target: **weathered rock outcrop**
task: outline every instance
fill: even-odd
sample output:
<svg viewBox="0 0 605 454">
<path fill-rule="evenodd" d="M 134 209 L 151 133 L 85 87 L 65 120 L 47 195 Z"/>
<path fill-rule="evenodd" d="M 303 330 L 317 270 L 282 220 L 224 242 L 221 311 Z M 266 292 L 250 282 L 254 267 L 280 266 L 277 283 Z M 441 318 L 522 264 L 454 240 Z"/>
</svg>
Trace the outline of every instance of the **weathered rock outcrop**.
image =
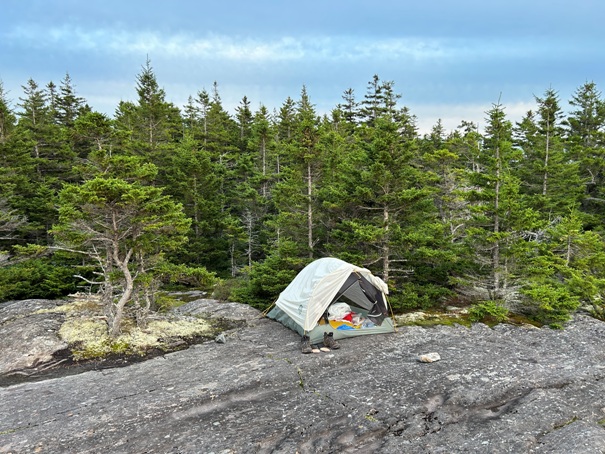
<svg viewBox="0 0 605 454">
<path fill-rule="evenodd" d="M 226 343 L 209 342 L 127 367 L 94 371 L 32 383 L 26 383 L 0 388 L 0 452 L 157 453 L 337 453 L 602 453 L 605 449 L 605 352 L 602 347 L 605 323 L 580 315 L 562 331 L 500 325 L 492 329 L 484 325 L 424 328 L 403 326 L 396 334 L 359 337 L 342 341 L 340 350 L 320 354 L 300 355 L 298 335 L 270 320 L 257 318 L 259 313 L 241 305 L 228 306 L 205 300 L 179 309 L 183 313 L 229 314 L 249 319 L 247 327 L 225 333 Z M 420 353 L 439 352 L 440 360 L 429 364 L 418 361 Z"/>
<path fill-rule="evenodd" d="M 54 355 L 67 348 L 67 344 L 58 337 L 57 333 L 64 319 L 64 315 L 57 313 L 37 313 L 38 311 L 51 309 L 59 305 L 59 302 L 51 300 L 27 300 L 7 303 L 0 306 L 0 376 L 9 372 L 24 369 L 32 369 L 38 366 L 45 367 L 54 363 Z"/>
</svg>

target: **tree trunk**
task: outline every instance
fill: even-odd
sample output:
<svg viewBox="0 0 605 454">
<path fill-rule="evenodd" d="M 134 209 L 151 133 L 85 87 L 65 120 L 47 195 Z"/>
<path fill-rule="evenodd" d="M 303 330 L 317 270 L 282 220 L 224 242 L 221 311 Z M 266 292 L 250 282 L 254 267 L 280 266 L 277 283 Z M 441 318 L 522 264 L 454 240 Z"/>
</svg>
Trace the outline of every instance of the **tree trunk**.
<svg viewBox="0 0 605 454">
<path fill-rule="evenodd" d="M 243 221 L 246 228 L 247 238 L 247 248 L 246 252 L 248 261 L 248 267 L 252 267 L 252 262 L 254 247 L 254 230 L 255 218 L 250 210 L 246 210 Z"/>
<path fill-rule="evenodd" d="M 123 292 L 120 298 L 113 308 L 114 310 L 112 323 L 110 329 L 110 336 L 113 338 L 117 337 L 120 333 L 120 327 L 123 316 L 123 310 L 125 305 L 130 299 L 132 295 L 134 287 L 134 281 L 128 267 L 133 251 L 134 250 L 130 249 L 123 260 L 120 260 L 119 256 L 118 245 L 114 245 L 113 256 L 114 262 L 122 272 L 124 276 L 124 287 Z"/>
<path fill-rule="evenodd" d="M 130 259 L 133 253 L 133 249 L 129 249 L 122 260 L 120 257 L 119 251 L 120 245 L 120 240 L 118 234 L 119 230 L 117 224 L 116 214 L 114 211 L 112 218 L 114 236 L 111 242 L 111 262 L 120 269 L 123 274 L 123 292 L 119 300 L 115 305 L 111 304 L 112 312 L 111 320 L 108 320 L 110 336 L 116 338 L 120 332 L 120 325 L 122 320 L 124 305 L 130 300 L 134 286 L 134 282 L 132 276 L 128 267 Z"/>
<path fill-rule="evenodd" d="M 389 257 L 390 253 L 389 240 L 389 211 L 388 206 L 384 206 L 383 210 L 384 234 L 383 244 L 382 248 L 383 262 L 383 278 L 384 282 L 388 283 L 390 272 L 390 262 Z"/>
<path fill-rule="evenodd" d="M 571 234 L 569 234 L 567 239 L 566 256 L 566 261 L 565 265 L 568 266 L 569 266 L 571 260 L 572 252 L 572 239 Z"/>
<path fill-rule="evenodd" d="M 113 268 L 111 254 L 108 250 L 105 260 L 105 266 L 103 267 L 104 281 L 101 298 L 108 327 L 108 331 L 110 331 L 113 324 L 114 317 L 113 304 L 113 284 L 111 280 L 111 276 Z"/>
<path fill-rule="evenodd" d="M 267 174 L 266 167 L 266 140 L 264 136 L 261 139 L 261 146 L 262 168 L 263 181 L 262 186 L 262 194 L 263 198 L 267 198 L 267 189 L 266 172 Z"/>
<path fill-rule="evenodd" d="M 500 240 L 497 238 L 500 230 L 499 208 L 501 168 L 500 151 L 500 147 L 498 144 L 495 149 L 496 153 L 496 176 L 495 189 L 494 212 L 494 233 L 496 238 L 492 254 L 492 264 L 494 287 L 494 294 L 498 296 L 500 288 Z"/>
<path fill-rule="evenodd" d="M 193 181 L 193 194 L 194 216 L 194 231 L 196 238 L 199 238 L 199 206 L 198 202 L 197 183 L 197 176 L 194 176 Z"/>
<path fill-rule="evenodd" d="M 229 249 L 230 253 L 230 257 L 231 277 L 235 277 L 237 273 L 237 267 L 235 257 L 235 239 L 234 239 L 231 244 Z"/>
<path fill-rule="evenodd" d="M 309 162 L 307 165 L 307 175 L 308 183 L 307 187 L 308 205 L 308 238 L 309 258 L 312 259 L 313 257 L 313 219 L 312 196 L 312 172 L 311 165 Z"/>
<path fill-rule="evenodd" d="M 546 141 L 546 145 L 544 165 L 543 185 L 542 192 L 542 196 L 546 196 L 547 192 L 548 170 L 549 157 L 550 133 L 550 125 L 548 120 L 547 122 Z"/>
</svg>

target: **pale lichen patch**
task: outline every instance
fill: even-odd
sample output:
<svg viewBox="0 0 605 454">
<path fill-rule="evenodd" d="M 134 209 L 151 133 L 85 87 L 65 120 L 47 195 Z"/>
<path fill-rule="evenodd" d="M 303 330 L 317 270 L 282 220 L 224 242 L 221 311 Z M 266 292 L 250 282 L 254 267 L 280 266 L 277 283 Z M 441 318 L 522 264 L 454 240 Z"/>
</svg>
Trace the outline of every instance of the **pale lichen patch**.
<svg viewBox="0 0 605 454">
<path fill-rule="evenodd" d="M 202 319 L 193 319 L 191 320 L 180 320 L 176 321 L 162 320 L 154 320 L 148 323 L 147 332 L 157 333 L 168 337 L 172 336 L 185 337 L 191 337 L 203 335 L 211 335 L 213 329 L 211 324 Z"/>
<path fill-rule="evenodd" d="M 79 360 L 105 356 L 111 352 L 111 344 L 107 329 L 107 324 L 102 320 L 97 320 L 86 318 L 77 318 L 73 317 L 66 320 L 59 330 L 59 337 L 66 342 L 70 347 L 74 360 Z"/>
<path fill-rule="evenodd" d="M 93 312 L 102 311 L 102 308 L 100 296 L 96 295 L 83 295 L 77 294 L 71 296 L 71 300 L 61 305 L 56 306 L 52 308 L 41 309 L 35 312 L 35 314 L 50 313 L 62 313 L 67 315 L 72 314 L 78 314 L 86 311 Z"/>
<path fill-rule="evenodd" d="M 137 326 L 136 310 L 130 312 L 123 319 L 121 325 L 122 334 L 114 338 L 110 337 L 100 295 L 74 294 L 65 303 L 55 307 L 40 310 L 35 313 L 60 313 L 66 317 L 58 333 L 60 339 L 67 343 L 74 360 L 98 359 L 114 355 L 144 355 L 154 350 L 165 351 L 173 351 L 176 347 L 181 348 L 198 338 L 213 338 L 221 327 L 202 318 L 164 315 L 158 313 L 152 314 L 143 327 Z M 133 309 L 127 306 L 127 310 Z"/>
<path fill-rule="evenodd" d="M 60 338 L 69 344 L 74 360 L 101 358 L 113 354 L 136 354 L 141 355 L 152 349 L 165 349 L 166 343 L 175 338 L 190 339 L 197 337 L 210 337 L 214 334 L 212 325 L 203 319 L 181 320 L 156 320 L 150 321 L 144 330 L 138 327 L 130 326 L 128 330 L 113 340 L 108 334 L 107 325 L 104 320 L 85 317 L 70 317 L 64 322 L 59 331 Z"/>
</svg>

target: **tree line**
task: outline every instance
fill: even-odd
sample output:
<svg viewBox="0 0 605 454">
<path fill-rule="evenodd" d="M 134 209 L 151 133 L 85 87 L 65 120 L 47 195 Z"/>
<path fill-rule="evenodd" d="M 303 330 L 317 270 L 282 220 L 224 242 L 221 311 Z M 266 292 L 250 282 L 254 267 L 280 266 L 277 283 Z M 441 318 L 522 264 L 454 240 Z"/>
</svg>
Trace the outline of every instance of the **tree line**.
<svg viewBox="0 0 605 454">
<path fill-rule="evenodd" d="M 486 112 L 484 131 L 468 120 L 449 133 L 439 120 L 428 134 L 419 135 L 415 116 L 403 105 L 393 83 L 373 76 L 361 98 L 349 88 L 329 114 L 318 115 L 305 86 L 296 99 L 288 97 L 278 109 L 253 108 L 245 95 L 232 115 L 224 109 L 216 82 L 209 91 L 202 89 L 181 108 L 168 101 L 148 60 L 136 77 L 136 101 L 120 101 L 112 118 L 93 110 L 76 92 L 68 73 L 57 86 L 51 82 L 42 87 L 29 79 L 15 107 L 0 86 L 0 301 L 36 297 L 58 297 L 85 287 L 103 296 L 110 330 L 116 334 L 124 309 L 143 314 L 162 306 L 157 290 L 162 286 L 189 285 L 213 291 L 216 296 L 266 308 L 309 261 L 331 255 L 367 268 L 388 282 L 394 310 L 428 309 L 448 305 L 470 305 L 487 314 L 520 313 L 557 327 L 581 306 L 603 317 L 605 284 L 604 210 L 605 146 L 605 102 L 593 81 L 580 86 L 569 101 L 569 113 L 564 112 L 557 92 L 551 88 L 535 98 L 535 108 L 514 123 L 507 119 L 505 106 L 497 102 Z"/>
</svg>

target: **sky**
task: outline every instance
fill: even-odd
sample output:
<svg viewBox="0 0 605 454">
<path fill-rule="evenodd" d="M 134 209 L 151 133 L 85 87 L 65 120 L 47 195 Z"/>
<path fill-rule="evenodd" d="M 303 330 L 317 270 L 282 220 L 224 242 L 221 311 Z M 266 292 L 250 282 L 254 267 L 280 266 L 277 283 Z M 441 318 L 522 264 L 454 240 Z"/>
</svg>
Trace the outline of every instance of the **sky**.
<svg viewBox="0 0 605 454">
<path fill-rule="evenodd" d="M 202 90 L 210 91 L 216 81 L 224 107 L 232 113 L 245 95 L 254 111 L 262 105 L 278 110 L 288 96 L 297 101 L 304 85 L 319 115 L 328 112 L 341 102 L 343 92 L 351 87 L 360 102 L 373 75 L 394 83 L 395 92 L 401 94 L 400 106 L 407 106 L 416 117 L 420 133 L 427 132 L 440 118 L 447 131 L 455 129 L 463 119 L 484 126 L 487 109 L 500 101 L 511 121 L 518 121 L 529 109 L 535 109 L 535 98 L 551 88 L 559 93 L 561 107 L 568 112 L 571 95 L 586 82 L 595 82 L 601 91 L 605 86 L 605 3 L 601 0 L 324 0 L 289 1 L 285 0 L 0 0 L 0 81 L 15 110 L 29 78 L 44 86 L 51 81 L 58 85 L 68 73 L 78 94 L 94 109 L 112 116 L 120 100 L 137 101 L 136 80 L 148 58 L 159 84 L 166 92 L 166 99 L 180 107 Z"/>
</svg>

